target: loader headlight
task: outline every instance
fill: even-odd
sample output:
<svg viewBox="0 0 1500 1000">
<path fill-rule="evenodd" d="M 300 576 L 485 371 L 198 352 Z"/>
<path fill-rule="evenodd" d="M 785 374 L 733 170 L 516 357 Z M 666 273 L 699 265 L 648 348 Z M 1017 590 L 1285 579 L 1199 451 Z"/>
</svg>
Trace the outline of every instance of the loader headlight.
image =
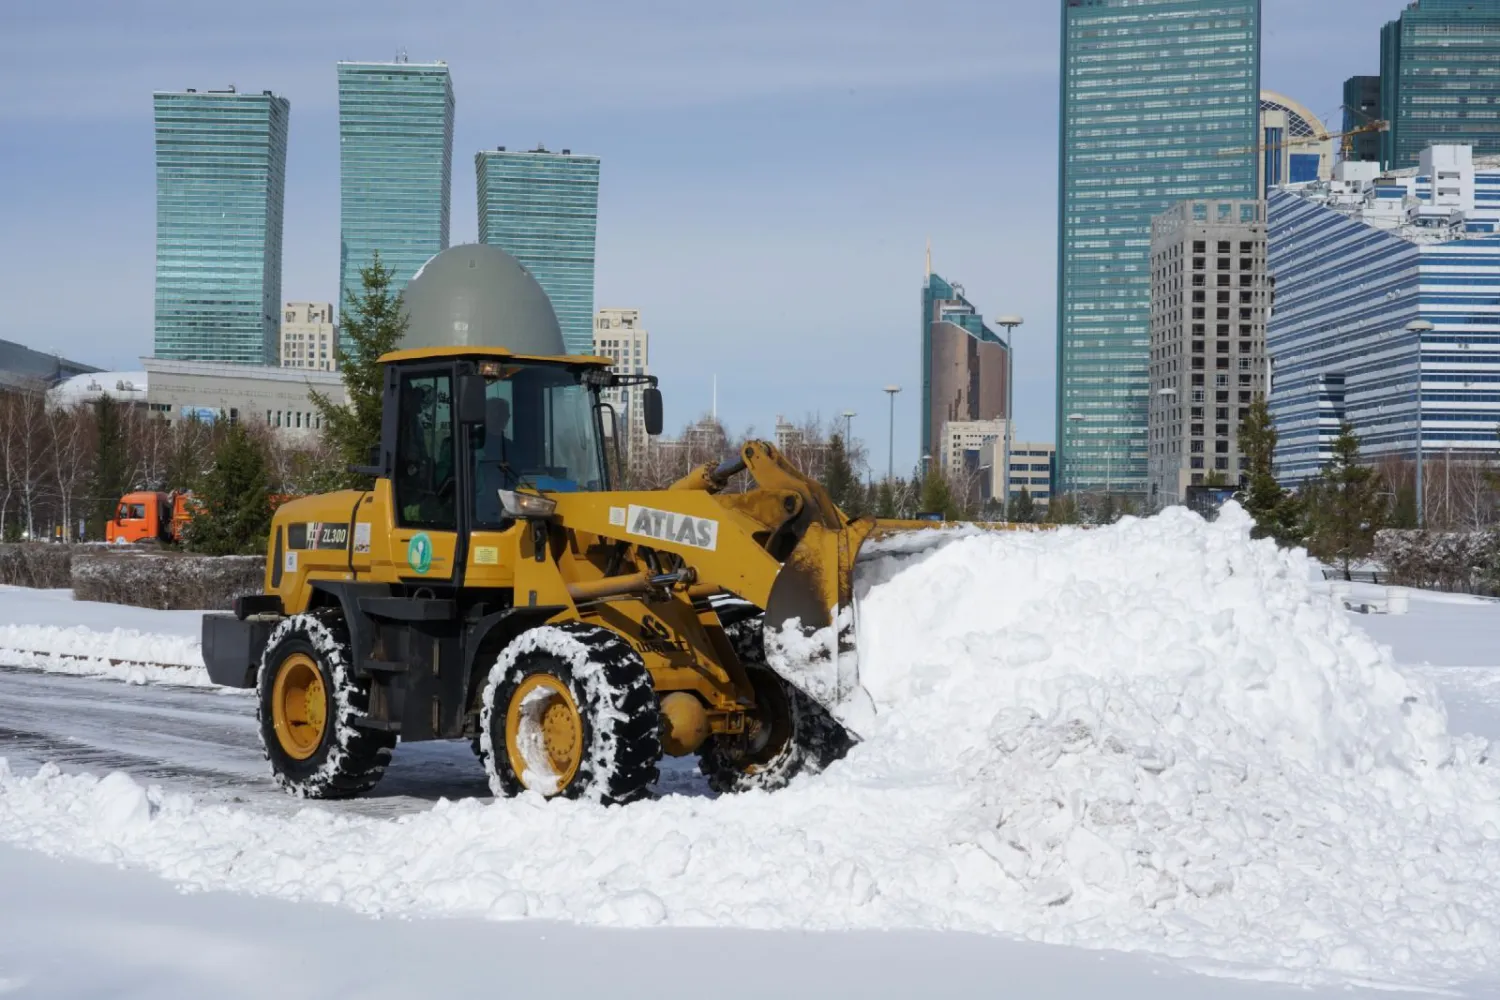
<svg viewBox="0 0 1500 1000">
<path fill-rule="evenodd" d="M 499 490 L 498 495 L 503 510 L 508 516 L 516 518 L 546 518 L 552 516 L 557 505 L 554 500 L 536 494 L 519 492 L 510 490 Z"/>
</svg>

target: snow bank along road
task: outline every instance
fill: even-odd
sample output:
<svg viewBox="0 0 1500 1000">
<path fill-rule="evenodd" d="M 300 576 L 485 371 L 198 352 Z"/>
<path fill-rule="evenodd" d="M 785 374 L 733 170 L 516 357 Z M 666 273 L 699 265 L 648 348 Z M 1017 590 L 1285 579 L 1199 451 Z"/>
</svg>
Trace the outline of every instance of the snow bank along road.
<svg viewBox="0 0 1500 1000">
<path fill-rule="evenodd" d="M 658 800 L 616 810 L 528 797 L 491 804 L 472 798 L 410 812 L 422 794 L 477 795 L 484 784 L 465 747 L 426 757 L 404 746 L 378 801 L 305 809 L 266 791 L 244 697 L 14 673 L 0 675 L 0 786 L 0 841 L 153 871 L 187 888 L 221 888 L 341 904 L 366 913 L 455 914 L 638 926 L 963 930 L 1167 956 L 1198 969 L 1302 983 L 1347 982 L 1467 989 L 1500 981 L 1500 770 L 1483 738 L 1453 734 L 1431 679 L 1397 670 L 1389 653 L 1311 586 L 1303 559 L 1248 540 L 1244 516 L 1231 508 L 1212 526 L 1180 510 L 1100 531 L 960 538 L 935 552 L 884 557 L 861 582 L 861 671 L 881 713 L 868 738 L 839 765 L 780 793 L 711 800 L 677 771 Z"/>
</svg>

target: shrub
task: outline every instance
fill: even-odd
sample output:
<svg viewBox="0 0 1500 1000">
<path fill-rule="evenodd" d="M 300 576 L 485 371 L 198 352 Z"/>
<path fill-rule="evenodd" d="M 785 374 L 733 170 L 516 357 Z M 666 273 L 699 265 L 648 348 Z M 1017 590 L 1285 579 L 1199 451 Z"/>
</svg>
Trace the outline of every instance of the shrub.
<svg viewBox="0 0 1500 1000">
<path fill-rule="evenodd" d="M 72 563 L 71 583 L 76 600 L 98 601 L 165 610 L 228 610 L 234 597 L 263 592 L 265 559 L 261 556 L 201 556 L 178 553 L 106 550 L 76 553 Z"/>
</svg>

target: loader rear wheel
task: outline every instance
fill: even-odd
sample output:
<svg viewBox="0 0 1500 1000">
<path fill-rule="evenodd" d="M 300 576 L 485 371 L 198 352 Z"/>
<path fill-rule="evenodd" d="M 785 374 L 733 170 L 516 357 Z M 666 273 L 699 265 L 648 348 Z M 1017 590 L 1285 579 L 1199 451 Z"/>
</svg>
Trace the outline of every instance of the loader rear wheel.
<svg viewBox="0 0 1500 1000">
<path fill-rule="evenodd" d="M 816 774 L 845 755 L 853 742 L 843 727 L 815 702 L 766 666 L 759 617 L 725 628 L 755 691 L 756 710 L 748 715 L 744 735 L 717 735 L 709 739 L 700 754 L 700 768 L 714 792 L 737 793 L 756 789 L 770 791 L 782 788 L 800 774 Z"/>
<path fill-rule="evenodd" d="M 368 709 L 369 683 L 355 678 L 350 665 L 348 634 L 340 611 L 323 609 L 285 618 L 271 633 L 258 673 L 258 721 L 262 750 L 278 783 L 292 793 L 306 798 L 333 799 L 356 796 L 373 788 L 383 774 L 395 742 L 395 735 L 358 729 L 352 721 Z"/>
<path fill-rule="evenodd" d="M 530 629 L 506 647 L 491 670 L 482 694 L 479 747 L 493 793 L 498 797 L 533 791 L 548 797 L 581 798 L 609 804 L 624 804 L 645 796 L 657 779 L 661 753 L 659 704 L 645 664 L 632 647 L 610 630 L 573 622 Z"/>
</svg>

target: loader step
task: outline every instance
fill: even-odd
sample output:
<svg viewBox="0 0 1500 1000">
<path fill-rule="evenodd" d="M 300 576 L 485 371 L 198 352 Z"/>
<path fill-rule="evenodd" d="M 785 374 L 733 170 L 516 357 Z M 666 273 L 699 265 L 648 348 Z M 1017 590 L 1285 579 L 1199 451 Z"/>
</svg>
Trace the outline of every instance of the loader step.
<svg viewBox="0 0 1500 1000">
<path fill-rule="evenodd" d="M 350 723 L 357 728 L 375 731 L 386 732 L 399 735 L 402 724 L 398 721 L 375 720 L 365 716 L 356 714 L 350 718 Z"/>
<path fill-rule="evenodd" d="M 402 674 L 408 671 L 409 665 L 404 662 L 382 660 L 370 658 L 363 661 L 361 665 L 366 672 L 372 674 Z"/>
</svg>

